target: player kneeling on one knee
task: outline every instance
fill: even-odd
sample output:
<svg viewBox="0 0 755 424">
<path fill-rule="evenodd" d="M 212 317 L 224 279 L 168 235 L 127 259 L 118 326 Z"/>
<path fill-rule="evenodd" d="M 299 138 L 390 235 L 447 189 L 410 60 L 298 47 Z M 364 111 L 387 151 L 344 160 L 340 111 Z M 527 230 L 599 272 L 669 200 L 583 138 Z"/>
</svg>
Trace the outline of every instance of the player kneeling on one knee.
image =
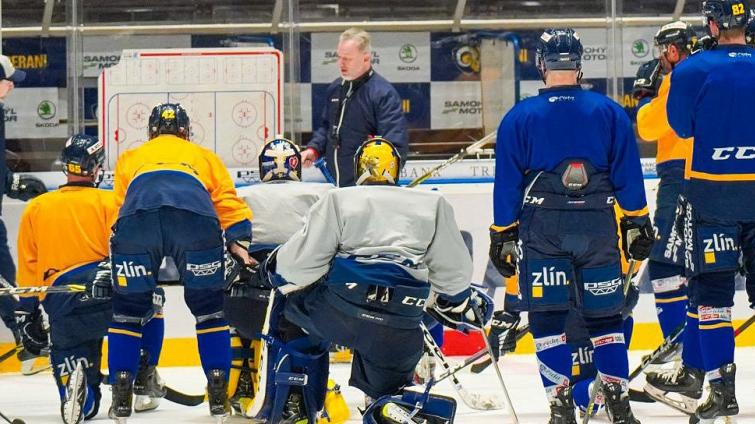
<svg viewBox="0 0 755 424">
<path fill-rule="evenodd" d="M 72 284 L 91 284 L 98 274 L 98 264 L 109 255 L 108 233 L 118 211 L 111 192 L 97 189 L 102 175 L 102 168 L 105 156 L 103 144 L 94 136 L 76 135 L 66 141 L 61 157 L 67 182 L 56 191 L 43 194 L 31 201 L 22 215 L 19 229 L 18 246 L 19 259 L 18 280 L 20 286 L 64 286 Z M 64 422 L 72 424 L 97 415 L 100 399 L 100 380 L 101 347 L 112 313 L 109 301 L 92 298 L 88 293 L 57 293 L 47 295 L 41 300 L 35 297 L 25 297 L 21 299 L 16 315 L 24 349 L 36 355 L 48 347 L 48 332 L 44 325 L 40 305 L 49 316 L 50 356 L 53 373 L 61 398 L 61 414 Z"/>
<path fill-rule="evenodd" d="M 396 187 L 402 160 L 395 148 L 388 140 L 377 137 L 366 141 L 354 155 L 357 187 L 339 188 L 328 191 L 309 210 L 305 225 L 268 257 L 259 269 L 264 280 L 274 287 L 263 331 L 265 340 L 261 362 L 259 390 L 249 414 L 270 423 L 305 421 L 313 422 L 322 408 L 328 372 L 327 346 L 331 343 L 349 347 L 354 351 L 350 383 L 372 399 L 401 395 L 403 388 L 411 383 L 414 369 L 423 352 L 423 336 L 419 327 L 430 292 L 437 294 L 436 308 L 458 320 L 474 320 L 473 305 L 477 305 L 470 292 L 471 261 L 454 219 L 452 207 L 439 193 Z M 441 412 L 445 419 L 452 419 L 454 403 L 430 397 L 416 415 Z M 394 408 L 373 408 L 365 419 L 381 422 L 397 422 Z M 413 400 L 395 405 L 407 414 L 413 412 Z"/>
</svg>

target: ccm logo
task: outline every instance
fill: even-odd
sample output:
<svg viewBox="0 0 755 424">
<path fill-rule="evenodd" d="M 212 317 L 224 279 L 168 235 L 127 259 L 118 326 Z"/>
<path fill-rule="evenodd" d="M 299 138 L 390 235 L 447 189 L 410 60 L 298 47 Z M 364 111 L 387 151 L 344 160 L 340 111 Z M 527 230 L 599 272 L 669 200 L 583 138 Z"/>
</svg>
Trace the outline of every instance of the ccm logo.
<svg viewBox="0 0 755 424">
<path fill-rule="evenodd" d="M 739 146 L 735 147 L 728 147 L 714 148 L 714 151 L 712 157 L 713 160 L 727 160 L 732 158 L 732 155 L 735 159 L 742 160 L 748 160 L 755 159 L 755 146 Z"/>
</svg>

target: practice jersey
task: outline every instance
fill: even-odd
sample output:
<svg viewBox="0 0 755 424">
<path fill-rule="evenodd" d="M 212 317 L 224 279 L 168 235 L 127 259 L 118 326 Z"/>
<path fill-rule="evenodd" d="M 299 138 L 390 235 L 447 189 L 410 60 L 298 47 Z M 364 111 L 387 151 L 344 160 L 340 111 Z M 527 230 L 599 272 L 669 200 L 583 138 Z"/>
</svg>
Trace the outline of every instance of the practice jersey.
<svg viewBox="0 0 755 424">
<path fill-rule="evenodd" d="M 663 78 L 656 97 L 649 100 L 643 100 L 637 114 L 637 127 L 639 136 L 646 141 L 657 141 L 656 169 L 661 169 L 668 167 L 682 167 L 691 150 L 692 139 L 683 139 L 677 136 L 673 129 L 669 125 L 666 111 L 671 75 L 670 74 Z"/>
<path fill-rule="evenodd" d="M 509 226 L 518 220 L 523 200 L 527 174 L 541 171 L 552 172 L 567 159 L 580 159 L 588 161 L 597 172 L 607 173 L 616 199 L 627 217 L 640 217 L 648 214 L 644 189 L 643 176 L 633 127 L 625 111 L 617 104 L 604 95 L 585 90 L 578 86 L 562 86 L 542 89 L 538 96 L 528 98 L 514 106 L 503 119 L 497 133 L 495 182 L 494 187 L 494 224 L 499 227 Z"/>
<path fill-rule="evenodd" d="M 327 274 L 329 279 L 337 279 L 345 273 L 354 277 L 346 279 L 358 283 L 374 279 L 390 280 L 392 276 L 401 276 L 405 284 L 430 285 L 436 293 L 452 296 L 462 293 L 471 285 L 472 262 L 455 221 L 453 208 L 443 196 L 435 192 L 391 186 L 358 186 L 330 190 L 310 209 L 304 226 L 282 245 L 277 255 L 277 273 L 289 283 L 299 287 L 309 286 Z"/>
<path fill-rule="evenodd" d="M 117 216 L 115 197 L 112 192 L 98 189 L 91 186 L 73 185 L 63 185 L 59 190 L 40 195 L 29 202 L 21 217 L 18 236 L 18 264 L 17 279 L 19 286 L 32 286 L 49 285 L 60 275 L 76 267 L 105 259 L 109 256 L 109 238 L 112 226 Z"/>
<path fill-rule="evenodd" d="M 685 173 L 686 182 L 685 192 L 690 203 L 701 216 L 723 220 L 755 220 L 755 210 L 747 199 L 755 197 L 755 126 L 751 123 L 753 100 L 755 96 L 755 48 L 743 45 L 719 45 L 714 49 L 693 55 L 675 68 L 671 79 L 667 109 L 669 124 L 680 137 L 694 137 L 691 158 L 686 164 Z M 715 195 L 716 202 L 710 201 L 711 195 Z"/>
<path fill-rule="evenodd" d="M 173 135 L 161 135 L 134 149 L 126 151 L 119 156 L 114 175 L 114 190 L 117 202 L 120 207 L 120 217 L 131 215 L 141 210 L 151 210 L 167 206 L 190 211 L 201 215 L 218 218 L 229 242 L 250 236 L 252 213 L 244 202 L 238 197 L 232 180 L 221 160 L 216 154 L 200 146 Z"/>
<path fill-rule="evenodd" d="M 273 248 L 285 242 L 304 225 L 305 218 L 311 206 L 315 203 L 328 191 L 334 188 L 332 184 L 296 182 L 286 181 L 288 182 L 278 182 L 262 183 L 239 189 L 239 195 L 254 212 L 252 242 L 256 247 L 267 246 Z"/>
</svg>

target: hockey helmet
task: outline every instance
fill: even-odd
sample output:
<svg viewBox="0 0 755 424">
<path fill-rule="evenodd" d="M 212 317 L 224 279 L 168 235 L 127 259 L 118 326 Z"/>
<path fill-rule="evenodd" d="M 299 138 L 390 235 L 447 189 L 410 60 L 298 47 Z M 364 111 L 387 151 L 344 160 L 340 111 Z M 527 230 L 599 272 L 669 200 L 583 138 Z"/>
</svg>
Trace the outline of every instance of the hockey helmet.
<svg viewBox="0 0 755 424">
<path fill-rule="evenodd" d="M 740 28 L 744 28 L 747 24 L 750 17 L 750 8 L 747 0 L 703 0 L 702 7 L 705 25 L 707 26 L 709 22 L 715 22 L 720 30 L 731 30 Z"/>
<path fill-rule="evenodd" d="M 60 160 L 63 165 L 63 171 L 66 175 L 89 176 L 93 176 L 97 177 L 96 173 L 100 173 L 105 159 L 105 155 L 104 144 L 97 137 L 84 134 L 78 134 L 71 137 L 67 140 L 61 153 Z"/>
<path fill-rule="evenodd" d="M 363 143 L 357 151 L 354 157 L 354 164 L 356 185 L 397 185 L 401 166 L 401 158 L 397 149 L 392 143 L 385 139 L 379 136 L 370 138 Z"/>
<path fill-rule="evenodd" d="M 149 131 L 149 138 L 151 139 L 163 134 L 172 134 L 188 140 L 190 135 L 190 120 L 184 108 L 179 103 L 164 103 L 157 105 L 153 108 L 148 121 Z"/>
<path fill-rule="evenodd" d="M 260 180 L 263 182 L 278 181 L 301 181 L 301 154 L 298 146 L 291 141 L 281 136 L 278 136 L 265 144 L 259 156 L 259 164 Z"/>
<path fill-rule="evenodd" d="M 536 52 L 536 65 L 542 76 L 544 76 L 545 71 L 554 70 L 581 70 L 581 63 L 583 51 L 583 47 L 578 34 L 571 28 L 563 29 L 548 29 L 544 31 L 539 40 Z"/>
<path fill-rule="evenodd" d="M 659 29 L 654 38 L 656 46 L 664 49 L 671 45 L 674 45 L 681 50 L 689 54 L 693 51 L 697 42 L 697 35 L 692 26 L 685 22 L 678 20 L 664 25 Z"/>
</svg>

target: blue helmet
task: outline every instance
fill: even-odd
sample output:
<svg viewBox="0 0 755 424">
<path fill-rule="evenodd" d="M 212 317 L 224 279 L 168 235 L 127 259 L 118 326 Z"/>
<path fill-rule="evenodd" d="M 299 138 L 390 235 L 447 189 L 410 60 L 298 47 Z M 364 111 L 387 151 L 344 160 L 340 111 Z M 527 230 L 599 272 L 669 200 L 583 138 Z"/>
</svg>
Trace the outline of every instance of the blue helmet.
<svg viewBox="0 0 755 424">
<path fill-rule="evenodd" d="M 544 31 L 539 40 L 536 55 L 536 64 L 542 75 L 549 70 L 581 70 L 581 62 L 583 51 L 583 47 L 578 34 L 572 29 L 567 28 L 563 29 L 548 29 Z"/>
<path fill-rule="evenodd" d="M 188 140 L 190 135 L 190 121 L 188 115 L 183 107 L 177 103 L 166 103 L 157 105 L 153 108 L 148 121 L 149 133 L 149 138 L 151 139 L 163 134 L 172 134 Z"/>
<path fill-rule="evenodd" d="M 301 181 L 301 155 L 298 146 L 291 141 L 278 135 L 276 138 L 266 143 L 263 148 L 259 156 L 259 162 L 260 180 L 263 182 L 278 181 Z"/>
<path fill-rule="evenodd" d="M 750 17 L 750 10 L 747 0 L 704 0 L 702 4 L 702 9 L 706 27 L 709 22 L 715 22 L 720 30 L 729 30 L 743 28 L 746 26 Z"/>
<path fill-rule="evenodd" d="M 78 134 L 71 137 L 67 140 L 60 156 L 60 160 L 63 165 L 63 171 L 66 175 L 89 176 L 93 176 L 97 177 L 98 169 L 101 170 L 105 159 L 105 152 L 103 143 L 97 137 L 84 134 Z"/>
</svg>

